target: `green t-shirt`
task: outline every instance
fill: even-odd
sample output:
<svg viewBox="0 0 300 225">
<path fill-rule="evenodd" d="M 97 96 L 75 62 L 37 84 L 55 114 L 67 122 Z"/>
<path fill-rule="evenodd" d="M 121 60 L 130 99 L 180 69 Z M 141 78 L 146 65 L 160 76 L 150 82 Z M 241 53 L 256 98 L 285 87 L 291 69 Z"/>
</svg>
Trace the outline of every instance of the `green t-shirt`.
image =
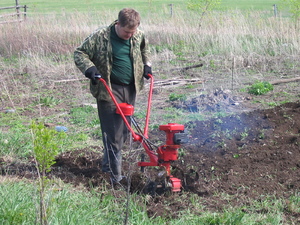
<svg viewBox="0 0 300 225">
<path fill-rule="evenodd" d="M 113 62 L 111 76 L 111 82 L 114 83 L 118 84 L 122 83 L 125 84 L 129 84 L 133 82 L 133 67 L 130 55 L 130 40 L 124 40 L 118 37 L 118 36 L 115 30 L 115 26 L 113 26 L 111 32 L 111 40 L 113 55 Z"/>
</svg>

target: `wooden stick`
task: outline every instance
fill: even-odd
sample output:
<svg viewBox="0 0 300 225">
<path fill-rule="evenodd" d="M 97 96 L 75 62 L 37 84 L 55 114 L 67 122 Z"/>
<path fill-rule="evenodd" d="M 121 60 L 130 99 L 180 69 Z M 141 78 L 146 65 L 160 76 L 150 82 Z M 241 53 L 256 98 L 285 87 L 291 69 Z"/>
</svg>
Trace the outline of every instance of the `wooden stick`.
<svg viewBox="0 0 300 225">
<path fill-rule="evenodd" d="M 285 79 L 279 80 L 275 80 L 271 82 L 270 83 L 270 84 L 275 85 L 283 83 L 287 83 L 292 82 L 300 81 L 300 77 L 296 77 L 296 78 Z"/>
<path fill-rule="evenodd" d="M 166 80 L 156 81 L 154 82 L 154 86 L 157 87 L 163 86 L 166 87 L 171 87 L 183 85 L 190 84 L 200 84 L 204 82 L 203 80 L 197 79 L 171 79 L 173 80 L 168 79 L 170 80 Z"/>
<path fill-rule="evenodd" d="M 19 8 L 23 8 L 26 6 L 24 5 L 19 5 L 17 6 L 4 7 L 0 7 L 0 10 L 7 9 Z"/>
<path fill-rule="evenodd" d="M 190 66 L 185 67 L 177 68 L 170 69 L 171 73 L 173 71 L 179 71 L 177 70 L 181 71 L 190 69 L 195 68 L 202 67 L 203 65 L 203 63 L 199 64 L 198 64 Z"/>
<path fill-rule="evenodd" d="M 75 79 L 61 80 L 55 80 L 52 82 L 56 83 L 71 82 L 77 81 L 88 80 L 85 78 L 81 78 L 79 79 Z"/>
</svg>

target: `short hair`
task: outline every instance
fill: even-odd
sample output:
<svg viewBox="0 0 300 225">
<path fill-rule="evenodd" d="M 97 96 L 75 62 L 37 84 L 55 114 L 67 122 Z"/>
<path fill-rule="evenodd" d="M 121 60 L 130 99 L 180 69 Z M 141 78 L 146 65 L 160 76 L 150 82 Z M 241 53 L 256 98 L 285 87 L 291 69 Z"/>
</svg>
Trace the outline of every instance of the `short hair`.
<svg viewBox="0 0 300 225">
<path fill-rule="evenodd" d="M 140 14 L 138 12 L 131 8 L 125 8 L 121 10 L 118 15 L 118 21 L 121 27 L 126 27 L 133 28 L 140 25 Z"/>
</svg>

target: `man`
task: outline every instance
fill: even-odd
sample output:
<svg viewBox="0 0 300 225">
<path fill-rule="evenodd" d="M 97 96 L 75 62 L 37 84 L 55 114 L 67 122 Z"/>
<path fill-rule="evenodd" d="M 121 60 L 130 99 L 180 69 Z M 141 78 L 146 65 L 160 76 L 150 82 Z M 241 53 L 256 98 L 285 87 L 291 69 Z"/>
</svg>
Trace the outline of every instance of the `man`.
<svg viewBox="0 0 300 225">
<path fill-rule="evenodd" d="M 143 77 L 149 79 L 148 73 L 152 75 L 151 65 L 149 56 L 150 54 L 147 41 L 143 32 L 138 29 L 140 22 L 140 16 L 138 12 L 133 9 L 125 8 L 119 12 L 118 19 L 106 28 L 101 28 L 97 30 L 83 41 L 81 45 L 77 47 L 74 53 L 74 60 L 76 65 L 86 77 L 90 79 L 90 90 L 92 94 L 97 100 L 97 105 L 102 133 L 102 138 L 104 146 L 104 154 L 102 162 L 102 171 L 110 173 L 112 181 L 116 183 L 120 182 L 123 178 L 121 171 L 122 160 L 121 151 L 128 134 L 128 130 L 120 115 L 116 113 L 116 107 L 103 84 L 96 79 L 95 75 L 100 74 L 103 79 L 105 79 L 112 91 L 118 103 L 125 102 L 134 106 L 136 95 L 143 87 L 144 82 Z"/>
</svg>

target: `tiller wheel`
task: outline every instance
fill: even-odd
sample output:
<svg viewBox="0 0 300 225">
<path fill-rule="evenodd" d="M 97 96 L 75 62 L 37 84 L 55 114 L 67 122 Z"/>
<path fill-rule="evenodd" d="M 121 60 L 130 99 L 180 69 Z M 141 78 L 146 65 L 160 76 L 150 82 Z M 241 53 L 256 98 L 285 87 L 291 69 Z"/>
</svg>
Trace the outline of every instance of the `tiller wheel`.
<svg viewBox="0 0 300 225">
<path fill-rule="evenodd" d="M 143 145 L 150 159 L 150 162 L 138 162 L 138 166 L 141 166 L 142 169 L 148 166 L 158 166 L 166 168 L 167 178 L 167 187 L 171 187 L 172 192 L 177 192 L 181 190 L 181 180 L 172 176 L 171 173 L 171 162 L 178 160 L 178 149 L 180 148 L 180 144 L 187 143 L 187 136 L 184 132 L 184 125 L 174 123 L 170 123 L 166 125 L 159 125 L 159 129 L 166 132 L 166 144 L 158 147 L 155 154 L 153 150 L 149 148 L 149 145 Z"/>
</svg>

